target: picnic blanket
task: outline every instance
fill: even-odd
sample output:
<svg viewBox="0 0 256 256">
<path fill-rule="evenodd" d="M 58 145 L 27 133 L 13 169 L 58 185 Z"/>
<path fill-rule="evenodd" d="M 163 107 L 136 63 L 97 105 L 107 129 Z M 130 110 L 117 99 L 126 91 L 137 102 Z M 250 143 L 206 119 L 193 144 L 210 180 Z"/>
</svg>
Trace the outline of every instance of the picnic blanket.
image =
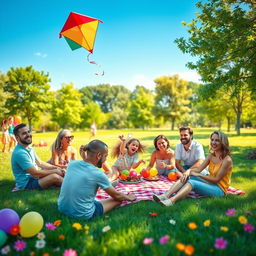
<svg viewBox="0 0 256 256">
<path fill-rule="evenodd" d="M 134 194 L 137 198 L 136 200 L 132 202 L 128 201 L 123 201 L 121 205 L 119 206 L 123 206 L 132 203 L 144 200 L 153 200 L 152 196 L 154 195 L 152 194 L 162 194 L 166 192 L 175 181 L 171 181 L 167 178 L 163 176 L 160 176 L 160 180 L 158 181 L 149 181 L 143 180 L 142 182 L 138 183 L 122 183 L 120 182 L 116 184 L 115 189 L 120 192 L 127 194 L 130 193 Z M 102 199 L 106 199 L 110 197 L 103 189 L 101 189 L 97 191 L 96 199 L 100 200 Z M 226 194 L 231 194 L 240 195 L 245 194 L 245 192 L 241 190 L 231 187 L 230 186 Z M 188 196 L 188 197 L 193 198 L 197 198 L 204 197 L 192 191 L 191 191 Z"/>
</svg>

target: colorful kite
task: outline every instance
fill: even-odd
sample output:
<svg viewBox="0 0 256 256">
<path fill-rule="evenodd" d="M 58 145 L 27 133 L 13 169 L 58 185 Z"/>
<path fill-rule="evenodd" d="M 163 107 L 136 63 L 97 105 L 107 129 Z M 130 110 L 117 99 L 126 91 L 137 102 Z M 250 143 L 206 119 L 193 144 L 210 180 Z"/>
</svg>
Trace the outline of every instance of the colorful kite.
<svg viewBox="0 0 256 256">
<path fill-rule="evenodd" d="M 77 13 L 71 12 L 59 35 L 60 39 L 63 35 L 72 50 L 75 50 L 82 47 L 89 51 L 90 52 L 87 58 L 90 64 L 94 64 L 98 66 L 99 66 L 95 61 L 91 61 L 89 60 L 89 56 L 93 53 L 94 45 L 95 40 L 99 22 L 103 23 L 101 20 L 94 18 L 82 15 Z M 103 71 L 101 75 L 104 75 L 104 71 Z M 94 74 L 98 75 L 98 73 Z"/>
</svg>

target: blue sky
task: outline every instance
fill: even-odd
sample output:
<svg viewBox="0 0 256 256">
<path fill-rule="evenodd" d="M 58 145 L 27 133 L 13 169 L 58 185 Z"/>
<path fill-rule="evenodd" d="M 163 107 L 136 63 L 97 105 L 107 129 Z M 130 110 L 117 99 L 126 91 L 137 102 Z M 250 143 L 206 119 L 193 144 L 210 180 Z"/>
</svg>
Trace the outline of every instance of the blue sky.
<svg viewBox="0 0 256 256">
<path fill-rule="evenodd" d="M 123 85 L 132 90 L 137 84 L 145 86 L 150 89 L 154 88 L 154 79 L 160 76 L 178 73 L 186 80 L 197 81 L 199 77 L 195 72 L 188 69 L 185 64 L 193 58 L 181 52 L 173 41 L 180 36 L 188 37 L 187 29 L 181 25 L 181 21 L 191 21 L 195 16 L 196 9 L 194 0 L 136 0 L 122 1 L 114 0 L 110 1 L 106 0 L 64 0 L 60 1 L 48 0 L 41 1 L 31 0 L 2 0 L 0 11 L 0 70 L 5 73 L 12 67 L 23 67 L 31 65 L 37 70 L 48 72 L 51 79 L 51 85 L 53 89 L 59 89 L 63 83 L 73 82 L 77 89 L 87 85 L 94 85 L 105 83 Z M 105 73 L 105 76 L 95 76 L 94 72 L 102 72 L 100 69 L 88 63 L 86 59 L 88 52 L 82 48 L 72 51 L 64 39 L 59 39 L 59 34 L 68 16 L 71 11 L 97 18 L 103 21 L 99 26 L 94 47 L 94 53 L 90 58 L 101 65 Z"/>
</svg>

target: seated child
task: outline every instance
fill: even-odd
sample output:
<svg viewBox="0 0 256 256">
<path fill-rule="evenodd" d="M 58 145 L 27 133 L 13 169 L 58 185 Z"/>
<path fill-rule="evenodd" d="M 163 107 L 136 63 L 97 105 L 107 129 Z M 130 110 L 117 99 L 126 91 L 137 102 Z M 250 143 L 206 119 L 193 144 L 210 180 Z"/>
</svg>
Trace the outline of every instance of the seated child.
<svg viewBox="0 0 256 256">
<path fill-rule="evenodd" d="M 114 157 L 118 157 L 116 161 L 112 167 L 113 173 L 119 174 L 124 170 L 129 170 L 137 168 L 141 163 L 145 163 L 145 161 L 143 160 L 139 160 L 138 162 L 138 153 L 144 152 L 145 148 L 145 146 L 141 144 L 139 140 L 137 139 L 128 137 L 127 139 L 122 135 L 123 136 L 119 136 L 119 139 L 122 141 L 116 145 L 113 150 L 112 155 Z"/>
<path fill-rule="evenodd" d="M 170 147 L 168 139 L 163 135 L 158 135 L 154 140 L 154 145 L 156 150 L 152 152 L 150 162 L 146 169 L 146 170 L 150 170 L 154 165 L 156 162 L 156 169 L 158 170 L 158 174 L 167 176 L 171 172 L 175 172 L 178 177 L 178 178 L 182 176 L 182 173 L 176 170 L 175 167 L 175 161 L 174 152 Z"/>
</svg>

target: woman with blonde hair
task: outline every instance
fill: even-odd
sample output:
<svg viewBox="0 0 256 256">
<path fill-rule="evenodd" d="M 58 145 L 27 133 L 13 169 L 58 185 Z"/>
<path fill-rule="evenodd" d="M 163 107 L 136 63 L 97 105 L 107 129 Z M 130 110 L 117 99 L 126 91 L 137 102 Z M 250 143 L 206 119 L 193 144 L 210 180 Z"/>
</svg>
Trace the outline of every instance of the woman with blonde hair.
<svg viewBox="0 0 256 256">
<path fill-rule="evenodd" d="M 153 199 L 158 202 L 165 206 L 169 206 L 173 205 L 176 201 L 181 199 L 188 195 L 192 190 L 201 195 L 210 196 L 218 196 L 220 197 L 225 195 L 230 185 L 231 180 L 232 168 L 232 162 L 227 135 L 219 131 L 214 131 L 210 137 L 210 154 L 200 166 L 196 168 L 192 169 L 188 169 L 183 175 L 165 194 L 160 195 L 153 195 Z M 208 165 L 209 176 L 205 176 L 202 174 L 200 172 L 207 167 Z M 177 193 L 174 196 L 173 193 Z"/>
<path fill-rule="evenodd" d="M 52 146 L 52 156 L 49 162 L 50 163 L 54 165 L 58 166 L 62 168 L 66 168 L 68 164 L 71 160 L 76 160 L 77 158 L 77 153 L 75 148 L 71 146 L 72 140 L 73 142 L 74 137 L 68 129 L 64 129 L 59 132 L 55 141 Z"/>
</svg>

